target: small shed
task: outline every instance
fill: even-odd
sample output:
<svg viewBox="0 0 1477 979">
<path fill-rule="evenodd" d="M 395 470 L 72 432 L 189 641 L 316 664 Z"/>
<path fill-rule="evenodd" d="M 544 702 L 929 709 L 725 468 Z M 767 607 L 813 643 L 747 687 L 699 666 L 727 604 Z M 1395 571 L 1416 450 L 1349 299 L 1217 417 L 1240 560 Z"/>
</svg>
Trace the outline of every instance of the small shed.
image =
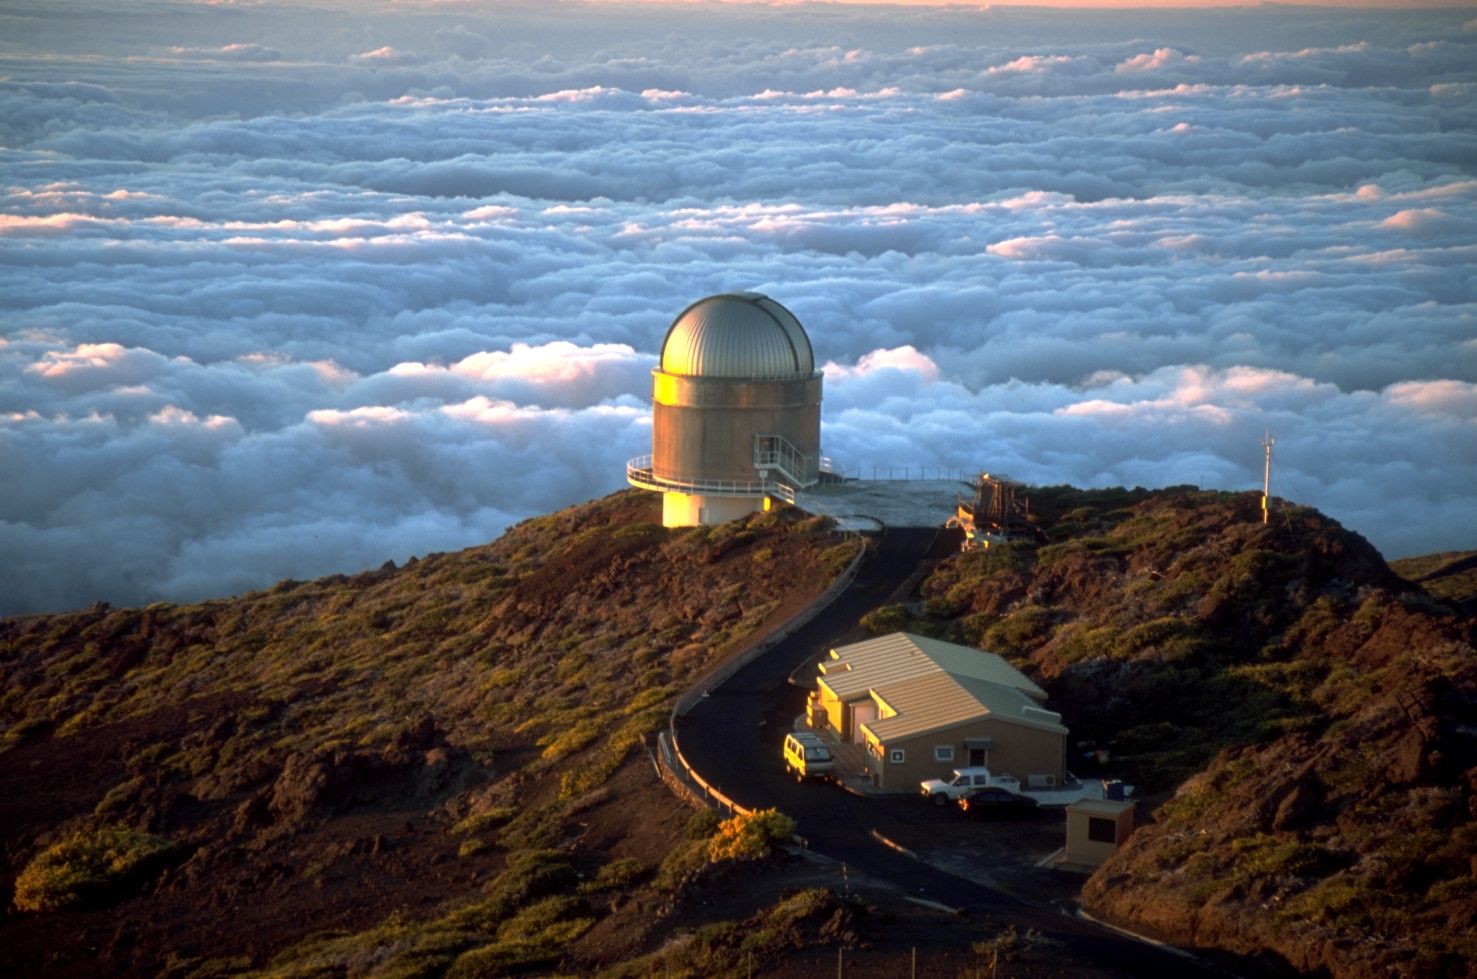
<svg viewBox="0 0 1477 979">
<path fill-rule="evenodd" d="M 1128 838 L 1134 830 L 1134 802 L 1103 799 L 1083 799 L 1066 807 L 1066 845 L 1063 859 L 1066 863 L 1097 867 L 1104 863 Z"/>
</svg>

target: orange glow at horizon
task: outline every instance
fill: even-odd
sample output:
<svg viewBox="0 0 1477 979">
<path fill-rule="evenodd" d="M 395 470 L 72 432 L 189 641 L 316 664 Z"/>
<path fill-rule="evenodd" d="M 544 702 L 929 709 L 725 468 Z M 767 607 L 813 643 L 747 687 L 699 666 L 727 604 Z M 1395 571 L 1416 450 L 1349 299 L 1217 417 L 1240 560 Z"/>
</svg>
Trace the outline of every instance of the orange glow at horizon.
<svg viewBox="0 0 1477 979">
<path fill-rule="evenodd" d="M 713 3 L 765 6 L 833 5 L 969 8 L 984 10 L 995 8 L 1031 8 L 1116 10 L 1173 9 L 1196 10 L 1219 8 L 1252 8 L 1266 6 L 1270 11 L 1301 7 L 1404 11 L 1416 9 L 1453 9 L 1474 7 L 1473 0 L 1294 0 L 1288 3 L 1269 3 L 1264 0 L 1002 0 L 870 0 L 595 0 L 607 4 L 638 4 L 650 6 Z"/>
</svg>

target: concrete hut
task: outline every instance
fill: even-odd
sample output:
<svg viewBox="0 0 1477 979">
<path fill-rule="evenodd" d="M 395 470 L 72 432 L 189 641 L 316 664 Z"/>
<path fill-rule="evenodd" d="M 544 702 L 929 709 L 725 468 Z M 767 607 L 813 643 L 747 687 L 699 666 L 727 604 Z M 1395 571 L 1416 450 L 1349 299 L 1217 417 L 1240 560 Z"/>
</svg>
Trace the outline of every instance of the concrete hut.
<svg viewBox="0 0 1477 979">
<path fill-rule="evenodd" d="M 1085 799 L 1066 807 L 1066 842 L 1063 859 L 1065 863 L 1088 868 L 1096 868 L 1106 861 L 1128 838 L 1134 830 L 1135 803 L 1121 800 Z"/>
</svg>

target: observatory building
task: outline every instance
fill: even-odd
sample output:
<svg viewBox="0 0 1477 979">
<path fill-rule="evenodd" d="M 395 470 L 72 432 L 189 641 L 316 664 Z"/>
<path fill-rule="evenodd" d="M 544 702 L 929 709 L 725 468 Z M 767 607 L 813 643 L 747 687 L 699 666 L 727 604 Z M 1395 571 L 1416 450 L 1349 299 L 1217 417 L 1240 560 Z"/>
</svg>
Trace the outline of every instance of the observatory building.
<svg viewBox="0 0 1477 979">
<path fill-rule="evenodd" d="M 774 498 L 793 503 L 796 491 L 819 482 L 822 466 L 819 445 L 822 374 L 816 370 L 810 341 L 800 323 L 784 306 L 756 292 L 713 295 L 691 305 L 676 318 L 665 336 L 658 367 L 653 369 L 653 454 L 629 461 L 626 475 L 631 486 L 663 493 L 663 524 L 669 527 L 712 525 L 764 508 Z"/>
</svg>

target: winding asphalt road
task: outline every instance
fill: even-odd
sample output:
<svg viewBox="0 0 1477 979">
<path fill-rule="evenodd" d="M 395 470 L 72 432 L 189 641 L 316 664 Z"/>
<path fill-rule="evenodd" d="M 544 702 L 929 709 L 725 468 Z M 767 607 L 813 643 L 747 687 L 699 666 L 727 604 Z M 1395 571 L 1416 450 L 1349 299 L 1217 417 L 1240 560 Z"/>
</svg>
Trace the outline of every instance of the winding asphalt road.
<svg viewBox="0 0 1477 979">
<path fill-rule="evenodd" d="M 945 874 L 884 846 L 871 836 L 873 830 L 893 838 L 898 827 L 938 824 L 940 835 L 959 831 L 958 813 L 923 804 L 921 799 L 885 797 L 862 798 L 829 786 L 798 785 L 785 775 L 780 763 L 782 739 L 804 707 L 807 692 L 787 682 L 790 675 L 807 662 L 814 662 L 828 649 L 851 638 L 860 616 L 888 600 L 930 552 L 950 549 L 935 529 L 889 528 L 848 589 L 815 618 L 714 689 L 678 722 L 678 737 L 686 761 L 710 783 L 744 807 L 775 807 L 797 820 L 798 831 L 813 851 L 840 861 L 869 876 L 891 882 L 912 895 L 962 909 L 971 916 L 999 927 L 1032 928 L 1067 945 L 1074 955 L 1095 966 L 1134 976 L 1188 977 L 1222 975 L 1199 962 L 1079 919 L 1052 905 L 1029 903 L 980 883 Z"/>
</svg>

